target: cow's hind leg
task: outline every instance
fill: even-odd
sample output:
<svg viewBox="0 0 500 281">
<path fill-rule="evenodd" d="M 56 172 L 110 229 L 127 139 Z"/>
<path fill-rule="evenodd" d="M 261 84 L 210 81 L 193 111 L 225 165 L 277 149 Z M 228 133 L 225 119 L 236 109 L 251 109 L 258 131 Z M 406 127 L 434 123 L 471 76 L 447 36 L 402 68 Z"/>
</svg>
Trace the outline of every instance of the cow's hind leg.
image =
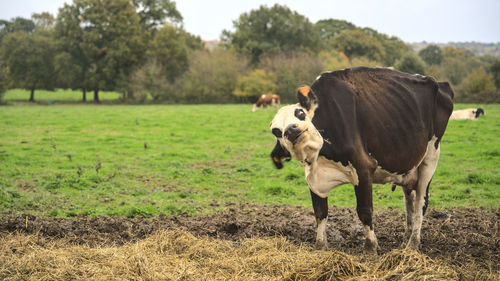
<svg viewBox="0 0 500 281">
<path fill-rule="evenodd" d="M 315 249 L 327 249 L 327 239 L 326 230 L 328 215 L 328 198 L 322 198 L 315 194 L 314 192 L 310 191 L 311 195 L 314 212 L 316 220 L 316 236 Z"/>
<path fill-rule="evenodd" d="M 416 190 L 410 193 L 415 193 L 413 198 L 412 194 L 406 197 L 407 201 L 407 209 L 408 207 L 408 199 L 413 202 L 413 215 L 410 221 L 411 223 L 411 232 L 407 246 L 407 247 L 418 250 L 420 245 L 421 229 L 423 219 L 428 203 L 428 192 L 429 186 L 438 162 L 440 152 L 439 143 L 437 148 L 434 146 L 434 139 L 429 143 L 426 155 L 420 166 L 418 168 L 418 180 Z"/>
<path fill-rule="evenodd" d="M 402 188 L 405 198 L 406 216 L 405 237 L 405 243 L 409 240 L 413 227 L 413 221 L 415 213 L 415 205 L 416 191 L 413 189 L 416 189 L 416 184 L 413 186 L 402 186 Z"/>
</svg>

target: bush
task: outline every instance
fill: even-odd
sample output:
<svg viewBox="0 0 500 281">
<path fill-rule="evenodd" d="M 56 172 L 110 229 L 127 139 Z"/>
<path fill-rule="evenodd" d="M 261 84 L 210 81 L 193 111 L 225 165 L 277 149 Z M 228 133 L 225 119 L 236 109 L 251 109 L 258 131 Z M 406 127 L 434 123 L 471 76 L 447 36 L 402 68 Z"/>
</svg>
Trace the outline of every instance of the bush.
<svg viewBox="0 0 500 281">
<path fill-rule="evenodd" d="M 463 84 L 463 90 L 468 93 L 472 94 L 476 94 L 482 92 L 491 92 L 495 90 L 494 81 L 492 74 L 487 74 L 483 68 L 478 68 L 473 71 L 464 79 Z"/>
<path fill-rule="evenodd" d="M 231 50 L 225 50 L 221 48 L 217 48 L 210 52 L 205 50 L 195 52 L 192 57 L 188 71 L 183 75 L 181 83 L 183 98 L 182 102 L 193 103 L 225 103 L 234 102 L 237 100 L 233 93 L 235 89 L 237 78 L 247 70 L 247 59 L 241 55 L 237 55 L 235 51 Z"/>
<path fill-rule="evenodd" d="M 324 68 L 324 64 L 319 58 L 306 54 L 301 54 L 287 55 L 282 54 L 271 57 L 263 58 L 260 63 L 260 67 L 268 72 L 273 73 L 276 79 L 276 92 L 280 97 L 282 103 L 296 103 L 296 93 L 298 87 L 305 84 L 310 85 L 314 80 L 322 71 Z"/>
<path fill-rule="evenodd" d="M 324 63 L 323 71 L 332 71 L 347 68 L 350 66 L 350 62 L 347 56 L 342 52 L 333 51 L 329 51 L 323 50 L 318 54 L 318 58 Z"/>
<path fill-rule="evenodd" d="M 364 30 L 360 29 L 353 29 L 351 30 L 345 30 L 336 36 L 329 40 L 329 46 L 346 54 L 350 58 L 363 56 L 367 57 L 371 60 L 378 61 L 382 61 L 386 54 L 383 46 L 379 40 L 375 39 L 368 34 Z"/>
<path fill-rule="evenodd" d="M 395 64 L 395 68 L 400 71 L 409 73 L 414 74 L 424 74 L 426 66 L 424 62 L 415 54 L 409 52 L 404 55 L 401 59 L 397 60 Z"/>
<path fill-rule="evenodd" d="M 241 76 L 237 79 L 236 86 L 234 93 L 235 96 L 243 98 L 245 100 L 251 98 L 252 100 L 257 98 L 264 94 L 273 93 L 275 92 L 276 87 L 274 75 L 266 73 L 263 69 L 257 69 L 245 76 Z"/>
<path fill-rule="evenodd" d="M 470 73 L 463 81 L 462 87 L 459 90 L 458 101 L 465 102 L 481 102 L 485 103 L 494 102 L 500 102 L 500 93 L 497 91 L 495 91 L 494 79 L 492 75 L 487 73 L 483 68 L 477 68 Z"/>
<path fill-rule="evenodd" d="M 375 61 L 372 60 L 366 57 L 356 57 L 352 59 L 350 63 L 350 67 L 364 66 L 373 67 L 380 67 L 380 66 L 379 62 Z"/>
<path fill-rule="evenodd" d="M 432 45 L 429 45 L 425 48 L 419 51 L 418 56 L 429 65 L 437 65 L 441 64 L 442 58 L 442 51 L 440 47 L 436 45 L 430 44 Z"/>
<path fill-rule="evenodd" d="M 135 100 L 142 103 L 150 96 L 154 101 L 167 100 L 176 100 L 175 92 L 169 93 L 170 84 L 167 79 L 167 77 L 162 70 L 162 66 L 155 60 L 151 60 L 133 73 L 130 80 L 128 87 L 133 94 L 128 96 Z"/>
</svg>

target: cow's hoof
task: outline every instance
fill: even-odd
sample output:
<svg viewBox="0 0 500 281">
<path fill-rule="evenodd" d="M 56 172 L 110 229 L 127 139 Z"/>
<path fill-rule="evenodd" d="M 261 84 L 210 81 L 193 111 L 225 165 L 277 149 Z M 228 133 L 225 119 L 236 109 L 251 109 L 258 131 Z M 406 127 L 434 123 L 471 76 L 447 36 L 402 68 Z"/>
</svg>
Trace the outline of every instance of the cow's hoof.
<svg viewBox="0 0 500 281">
<path fill-rule="evenodd" d="M 366 238 L 364 247 L 365 249 L 365 253 L 370 254 L 377 255 L 378 243 L 376 240 L 374 241 L 367 239 Z"/>
<path fill-rule="evenodd" d="M 412 249 L 416 251 L 419 251 L 420 245 L 420 239 L 418 239 L 414 237 L 410 237 L 406 246 L 406 248 Z"/>
<path fill-rule="evenodd" d="M 317 240 L 315 243 L 315 249 L 318 250 L 326 250 L 328 249 L 327 242 L 324 240 Z"/>
</svg>

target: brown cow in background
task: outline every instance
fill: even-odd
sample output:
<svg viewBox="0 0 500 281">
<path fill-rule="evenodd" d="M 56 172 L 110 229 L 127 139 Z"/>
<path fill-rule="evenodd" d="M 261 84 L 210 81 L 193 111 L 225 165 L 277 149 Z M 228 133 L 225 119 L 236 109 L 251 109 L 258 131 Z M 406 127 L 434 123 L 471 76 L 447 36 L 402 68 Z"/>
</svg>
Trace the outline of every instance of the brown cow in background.
<svg viewBox="0 0 500 281">
<path fill-rule="evenodd" d="M 275 106 L 273 107 L 279 108 L 280 104 L 280 99 L 279 95 L 271 94 L 265 94 L 260 97 L 254 105 L 252 111 L 254 112 L 260 107 L 265 107 L 268 105 Z"/>
</svg>

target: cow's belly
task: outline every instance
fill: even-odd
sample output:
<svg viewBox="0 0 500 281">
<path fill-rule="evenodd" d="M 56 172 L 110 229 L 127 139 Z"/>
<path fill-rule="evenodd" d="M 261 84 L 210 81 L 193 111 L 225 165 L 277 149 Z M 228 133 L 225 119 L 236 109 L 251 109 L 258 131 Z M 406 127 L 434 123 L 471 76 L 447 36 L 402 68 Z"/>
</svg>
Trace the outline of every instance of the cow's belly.
<svg viewBox="0 0 500 281">
<path fill-rule="evenodd" d="M 351 183 L 349 184 L 358 185 L 359 183 L 358 175 L 356 170 L 349 162 L 349 166 L 344 166 L 339 162 L 329 160 L 323 156 L 319 156 L 317 162 L 310 166 L 306 166 L 305 171 L 306 180 L 312 192 L 323 198 L 326 198 L 331 190 L 341 185 Z M 411 169 L 403 174 L 393 173 L 378 166 L 373 175 L 373 183 L 383 184 L 386 183 L 393 183 L 402 186 L 413 186 L 418 180 L 418 169 L 424 158 L 428 157 L 429 153 L 433 154 L 436 162 L 439 155 L 434 147 L 434 144 L 437 139 L 435 136 L 428 142 L 426 152 L 420 161 Z"/>
<path fill-rule="evenodd" d="M 394 183 L 401 186 L 404 186 L 412 184 L 416 182 L 418 178 L 417 167 L 414 168 L 407 172 L 408 173 L 402 174 L 392 173 L 386 170 L 379 166 L 376 170 L 373 176 L 373 183 L 382 184 L 389 183 Z"/>
<path fill-rule="evenodd" d="M 327 197 L 330 191 L 336 187 L 345 184 L 349 184 L 358 185 L 359 181 L 356 169 L 350 164 L 348 166 L 344 166 L 339 162 L 335 162 L 327 159 L 323 156 L 319 156 L 316 166 L 306 167 L 305 172 L 307 182 L 312 192 L 323 198 Z M 405 186 L 416 182 L 417 178 L 417 167 L 404 174 L 398 174 L 387 171 L 378 166 L 373 176 L 373 182 L 378 184 L 391 183 Z"/>
</svg>

